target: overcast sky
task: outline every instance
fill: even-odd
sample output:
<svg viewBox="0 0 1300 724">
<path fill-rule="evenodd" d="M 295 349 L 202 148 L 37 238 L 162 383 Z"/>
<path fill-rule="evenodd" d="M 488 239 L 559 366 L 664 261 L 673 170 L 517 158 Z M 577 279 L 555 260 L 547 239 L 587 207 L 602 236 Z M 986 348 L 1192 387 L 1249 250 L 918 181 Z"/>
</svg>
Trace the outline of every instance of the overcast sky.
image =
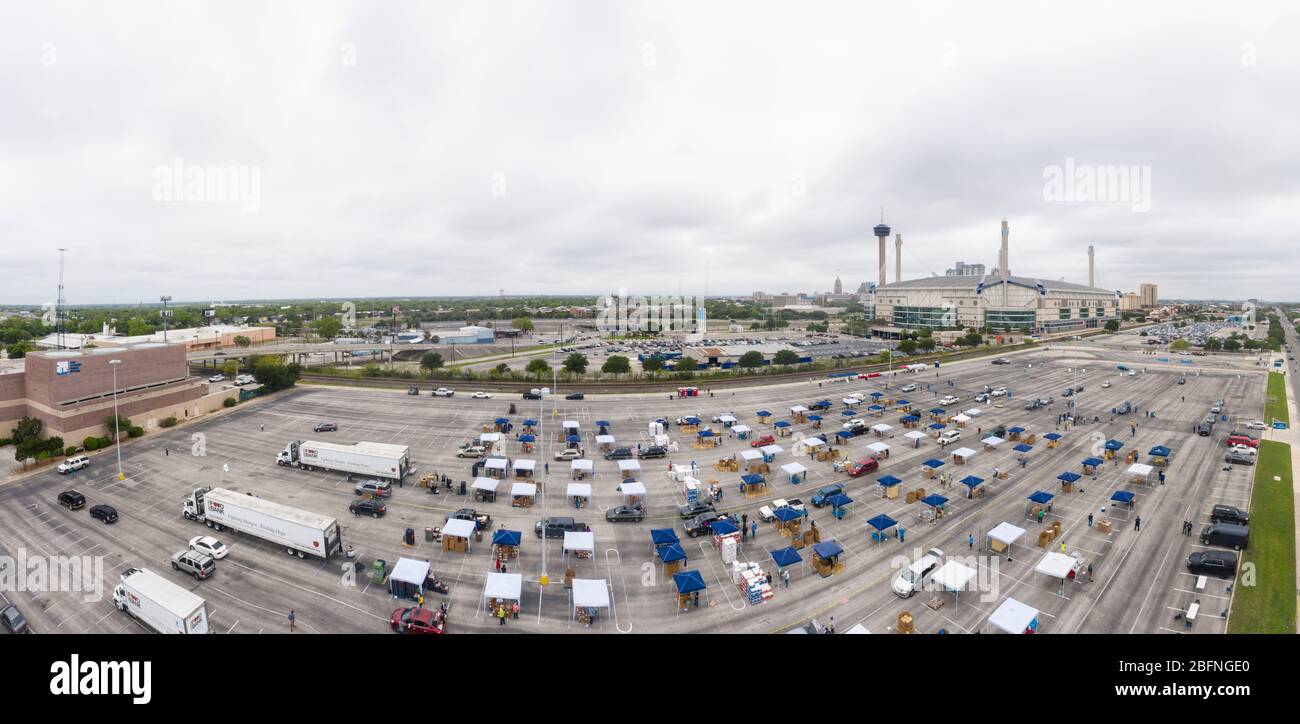
<svg viewBox="0 0 1300 724">
<path fill-rule="evenodd" d="M 1159 283 L 1161 296 L 1296 299 L 1300 271 L 1300 17 L 1284 3 L 1011 3 L 619 2 L 225 2 L 3 3 L 0 22 L 0 303 L 40 303 L 54 299 L 59 247 L 68 247 L 68 303 L 299 297 L 632 292 L 710 294 L 829 290 L 838 270 L 848 291 L 877 276 L 873 228 L 881 215 L 903 238 L 903 278 L 941 274 L 957 260 L 995 265 L 1001 218 L 1010 220 L 1012 273 L 1087 283 L 1087 244 L 1097 247 L 1098 286 L 1129 291 L 1145 280 Z M 1136 166 L 1139 184 L 1111 200 L 1076 184 L 1054 195 L 1046 178 L 1069 159 L 1079 167 Z M 247 182 L 242 203 L 195 185 L 190 174 L 238 166 Z"/>
</svg>

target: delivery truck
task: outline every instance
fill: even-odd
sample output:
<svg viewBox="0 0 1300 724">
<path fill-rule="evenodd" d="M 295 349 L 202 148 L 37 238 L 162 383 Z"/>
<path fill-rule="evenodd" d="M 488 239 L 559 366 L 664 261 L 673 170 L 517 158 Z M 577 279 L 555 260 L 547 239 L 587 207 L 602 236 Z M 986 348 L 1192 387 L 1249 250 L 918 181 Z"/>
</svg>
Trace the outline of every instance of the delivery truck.
<svg viewBox="0 0 1300 724">
<path fill-rule="evenodd" d="M 346 444 L 299 440 L 290 442 L 277 456 L 277 463 L 282 466 L 291 466 L 309 470 L 317 469 L 362 475 L 397 481 L 403 479 L 410 471 L 409 446 L 367 442 Z"/>
<path fill-rule="evenodd" d="M 119 611 L 123 611 L 158 633 L 204 634 L 209 632 L 205 600 L 190 591 L 146 569 L 129 568 L 120 575 L 120 583 L 114 588 L 113 601 Z"/>
<path fill-rule="evenodd" d="M 310 555 L 326 559 L 342 549 L 341 536 L 337 522 L 334 518 L 309 512 L 257 497 L 220 488 L 205 487 L 194 490 L 184 501 L 183 514 L 186 519 L 202 522 L 219 531 L 228 529 L 254 536 L 285 548 L 288 554 L 303 558 Z"/>
</svg>

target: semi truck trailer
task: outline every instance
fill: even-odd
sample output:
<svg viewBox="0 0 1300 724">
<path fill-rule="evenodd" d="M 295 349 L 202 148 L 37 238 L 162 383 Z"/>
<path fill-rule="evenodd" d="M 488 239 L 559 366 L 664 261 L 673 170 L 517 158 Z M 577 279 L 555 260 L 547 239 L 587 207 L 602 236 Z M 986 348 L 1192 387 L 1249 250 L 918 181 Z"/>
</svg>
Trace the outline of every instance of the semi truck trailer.
<svg viewBox="0 0 1300 724">
<path fill-rule="evenodd" d="M 367 442 L 348 444 L 296 440 L 289 443 L 278 455 L 276 461 L 280 466 L 291 466 L 308 470 L 324 470 L 355 474 L 397 481 L 402 479 L 410 472 L 409 446 Z"/>
<path fill-rule="evenodd" d="M 342 548 L 339 526 L 334 518 L 309 512 L 257 497 L 220 488 L 203 487 L 195 490 L 185 499 L 182 512 L 186 519 L 202 522 L 219 531 L 227 529 L 254 536 L 285 548 L 288 554 L 303 558 L 309 555 L 327 559 Z"/>
<path fill-rule="evenodd" d="M 190 591 L 146 569 L 129 568 L 121 575 L 120 582 L 114 589 L 113 600 L 116 607 L 159 633 L 204 634 L 209 631 L 205 600 Z"/>
</svg>

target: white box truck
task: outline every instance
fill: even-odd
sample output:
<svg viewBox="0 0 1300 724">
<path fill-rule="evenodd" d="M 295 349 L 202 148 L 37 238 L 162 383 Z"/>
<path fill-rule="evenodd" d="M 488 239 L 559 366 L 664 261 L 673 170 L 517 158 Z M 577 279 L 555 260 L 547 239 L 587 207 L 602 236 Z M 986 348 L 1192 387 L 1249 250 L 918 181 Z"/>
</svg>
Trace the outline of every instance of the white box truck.
<svg viewBox="0 0 1300 724">
<path fill-rule="evenodd" d="M 299 440 L 290 442 L 277 456 L 277 463 L 282 466 L 291 466 L 309 470 L 321 469 L 397 481 L 403 479 L 410 471 L 409 446 L 367 442 L 346 444 Z"/>
<path fill-rule="evenodd" d="M 304 558 L 309 554 L 326 559 L 342 549 L 341 536 L 337 522 L 334 518 L 309 512 L 257 497 L 220 488 L 203 487 L 195 490 L 185 499 L 182 512 L 186 519 L 202 522 L 219 531 L 229 529 L 257 537 L 284 547 L 288 554 Z"/>
<path fill-rule="evenodd" d="M 126 570 L 120 577 L 121 582 L 114 589 L 113 600 L 116 607 L 159 633 L 204 634 L 209 632 L 205 600 L 190 591 L 148 570 L 131 568 Z"/>
</svg>

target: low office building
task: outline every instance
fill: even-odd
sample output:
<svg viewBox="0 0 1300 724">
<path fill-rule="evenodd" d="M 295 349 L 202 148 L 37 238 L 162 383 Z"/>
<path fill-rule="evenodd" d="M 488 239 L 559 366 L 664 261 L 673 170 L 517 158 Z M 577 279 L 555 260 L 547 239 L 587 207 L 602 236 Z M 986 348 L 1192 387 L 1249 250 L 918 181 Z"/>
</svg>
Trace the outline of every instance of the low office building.
<svg viewBox="0 0 1300 724">
<path fill-rule="evenodd" d="M 5 367 L 0 374 L 0 437 L 8 437 L 17 423 L 25 416 L 42 420 L 46 436 L 61 436 L 67 446 L 79 445 L 85 437 L 108 435 L 104 422 L 114 411 L 114 366 L 117 380 L 116 397 L 118 413 L 147 430 L 156 429 L 164 418 L 174 416 L 179 420 L 193 418 L 220 408 L 225 398 L 238 396 L 238 390 L 231 388 L 209 395 L 206 381 L 189 375 L 185 344 L 143 344 L 119 348 L 99 348 L 28 353 L 21 367 Z M 112 365 L 111 360 L 120 360 L 120 364 Z"/>
<path fill-rule="evenodd" d="M 248 339 L 252 346 L 276 341 L 277 336 L 275 327 L 263 327 L 224 325 L 212 325 L 203 327 L 174 329 L 145 335 L 130 336 L 118 334 L 106 324 L 102 332 L 94 334 L 65 333 L 61 342 L 57 334 L 52 334 L 36 342 L 37 347 L 48 349 L 121 348 L 151 343 L 164 344 L 184 344 L 189 351 L 211 350 L 238 346 L 236 340 L 241 337 Z"/>
</svg>

